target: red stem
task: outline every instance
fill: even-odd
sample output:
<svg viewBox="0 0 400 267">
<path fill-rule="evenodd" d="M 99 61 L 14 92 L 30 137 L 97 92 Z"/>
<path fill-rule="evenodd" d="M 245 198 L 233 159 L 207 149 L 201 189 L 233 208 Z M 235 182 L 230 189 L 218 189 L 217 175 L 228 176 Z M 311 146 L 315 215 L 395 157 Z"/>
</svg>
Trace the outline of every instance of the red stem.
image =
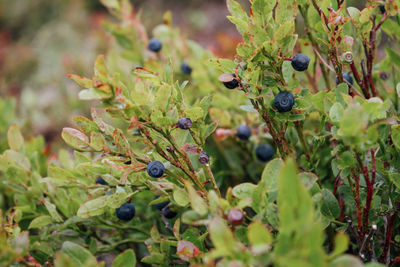
<svg viewBox="0 0 400 267">
<path fill-rule="evenodd" d="M 340 214 L 337 220 L 342 222 L 343 220 L 344 222 L 344 218 L 345 204 L 339 193 L 338 195 L 337 191 L 338 187 L 343 184 L 341 180 L 340 179 L 340 170 L 335 180 L 333 189 L 333 193 L 338 200 L 338 201 L 340 208 Z"/>
<path fill-rule="evenodd" d="M 373 192 L 374 190 L 373 185 L 370 179 L 369 178 L 369 174 L 368 167 L 364 166 L 363 169 L 363 173 L 367 186 L 367 196 L 366 203 L 364 207 L 363 213 L 364 217 L 363 218 L 363 229 L 364 233 L 366 233 L 368 228 L 369 220 L 369 214 L 371 206 L 373 196 Z"/>
<path fill-rule="evenodd" d="M 352 168 L 351 170 L 355 184 L 355 190 L 354 199 L 356 203 L 357 214 L 357 218 L 358 222 L 357 221 L 359 235 L 361 236 L 362 230 L 362 214 L 360 202 L 359 191 L 359 176 L 355 174 L 354 170 Z"/>
<path fill-rule="evenodd" d="M 388 263 L 390 259 L 388 256 L 390 248 L 390 243 L 392 232 L 394 222 L 396 213 L 393 214 L 388 216 L 388 220 L 385 238 L 385 242 L 383 251 L 381 256 L 379 260 L 382 263 Z"/>
</svg>

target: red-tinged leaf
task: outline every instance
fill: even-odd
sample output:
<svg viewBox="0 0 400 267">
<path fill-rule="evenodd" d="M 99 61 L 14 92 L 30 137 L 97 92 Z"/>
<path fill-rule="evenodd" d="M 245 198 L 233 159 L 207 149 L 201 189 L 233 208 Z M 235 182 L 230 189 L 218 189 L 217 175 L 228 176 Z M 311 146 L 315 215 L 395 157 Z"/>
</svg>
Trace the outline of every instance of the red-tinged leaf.
<svg viewBox="0 0 400 267">
<path fill-rule="evenodd" d="M 91 79 L 74 74 L 67 74 L 66 76 L 71 79 L 73 80 L 79 85 L 86 88 L 92 88 L 93 86 L 93 81 Z"/>
<path fill-rule="evenodd" d="M 108 71 L 106 67 L 105 62 L 104 55 L 100 55 L 96 58 L 95 65 L 95 75 L 101 77 L 107 77 L 108 75 Z"/>
<path fill-rule="evenodd" d="M 233 74 L 229 74 L 225 73 L 225 74 L 220 75 L 218 78 L 219 81 L 224 82 L 230 82 L 235 78 L 231 75 Z"/>
<path fill-rule="evenodd" d="M 189 259 L 197 257 L 199 253 L 199 249 L 192 243 L 188 241 L 181 240 L 178 242 L 177 249 L 177 253 L 182 260 L 188 261 Z"/>
<path fill-rule="evenodd" d="M 89 139 L 85 134 L 78 130 L 73 128 L 65 127 L 67 128 L 63 128 L 62 135 L 62 137 L 66 143 L 70 145 L 75 148 L 81 149 L 82 148 L 86 148 L 89 144 Z"/>
<path fill-rule="evenodd" d="M 199 154 L 201 151 L 196 145 L 192 144 L 185 144 L 181 149 L 185 152 L 192 154 Z"/>
<path fill-rule="evenodd" d="M 132 116 L 134 117 L 131 117 L 130 122 L 130 126 L 129 124 L 128 130 L 132 129 L 133 128 L 138 128 L 140 124 L 139 120 L 136 116 Z"/>
</svg>

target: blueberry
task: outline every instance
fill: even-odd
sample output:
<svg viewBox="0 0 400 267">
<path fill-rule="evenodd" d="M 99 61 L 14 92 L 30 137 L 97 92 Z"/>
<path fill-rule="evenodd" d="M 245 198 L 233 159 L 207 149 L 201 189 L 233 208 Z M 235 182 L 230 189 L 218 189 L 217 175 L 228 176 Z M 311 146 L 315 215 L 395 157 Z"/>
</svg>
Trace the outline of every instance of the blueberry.
<svg viewBox="0 0 400 267">
<path fill-rule="evenodd" d="M 180 129 L 182 129 L 186 130 L 192 128 L 192 122 L 190 118 L 182 118 L 180 119 L 179 119 L 177 124 Z"/>
<path fill-rule="evenodd" d="M 343 73 L 343 78 L 345 82 L 351 84 L 349 85 L 353 85 L 354 81 L 353 82 L 353 78 L 350 73 Z M 339 84 L 339 81 L 337 77 L 336 80 L 336 84 Z"/>
<path fill-rule="evenodd" d="M 251 130 L 249 126 L 245 124 L 241 124 L 237 129 L 237 133 L 236 134 L 239 139 L 244 140 L 248 140 L 250 138 L 251 134 Z"/>
<path fill-rule="evenodd" d="M 309 61 L 310 63 L 310 58 L 307 56 L 303 54 L 296 54 L 292 59 L 291 64 L 293 68 L 297 71 L 303 71 L 308 69 Z"/>
<path fill-rule="evenodd" d="M 100 176 L 98 176 L 95 181 L 96 184 L 104 185 L 108 185 L 108 183 Z"/>
<path fill-rule="evenodd" d="M 378 6 L 381 13 L 384 14 L 386 12 L 385 5 L 380 5 Z"/>
<path fill-rule="evenodd" d="M 228 221 L 232 224 L 241 224 L 243 222 L 244 216 L 243 212 L 240 210 L 236 208 L 234 208 L 230 210 L 228 214 Z"/>
<path fill-rule="evenodd" d="M 170 201 L 164 201 L 166 202 L 157 203 L 159 204 L 154 204 L 153 207 L 160 211 L 170 203 Z M 155 199 L 158 199 L 159 197 L 160 196 L 156 196 Z"/>
<path fill-rule="evenodd" d="M 116 216 L 121 220 L 128 221 L 132 219 L 135 215 L 135 206 L 131 203 L 127 203 L 129 202 L 125 203 L 118 208 L 116 210 Z"/>
<path fill-rule="evenodd" d="M 232 76 L 235 78 L 231 81 L 227 82 L 223 82 L 223 83 L 225 86 L 226 87 L 229 89 L 236 89 L 234 88 L 238 87 L 239 83 L 234 73 L 232 73 Z"/>
<path fill-rule="evenodd" d="M 380 74 L 380 78 L 384 81 L 385 81 L 389 78 L 390 74 L 386 72 L 381 72 Z"/>
<path fill-rule="evenodd" d="M 147 167 L 147 172 L 150 176 L 154 178 L 158 178 L 162 177 L 165 171 L 165 168 L 163 164 L 159 161 L 153 161 L 149 163 Z"/>
<path fill-rule="evenodd" d="M 273 147 L 268 144 L 260 144 L 256 149 L 256 154 L 257 158 L 261 161 L 266 162 L 270 161 L 273 157 L 274 155 L 274 151 Z"/>
<path fill-rule="evenodd" d="M 181 65 L 181 70 L 183 74 L 190 75 L 192 71 L 192 69 L 188 64 L 188 63 L 184 61 Z"/>
<path fill-rule="evenodd" d="M 151 51 L 155 52 L 159 52 L 162 48 L 162 44 L 157 38 L 153 38 L 149 41 L 148 45 L 148 49 Z"/>
<path fill-rule="evenodd" d="M 282 91 L 284 92 L 279 92 L 275 97 L 273 102 L 274 106 L 278 111 L 279 112 L 286 112 L 290 111 L 293 107 L 295 103 L 295 101 L 294 97 L 292 93 L 287 91 Z"/>
<path fill-rule="evenodd" d="M 199 155 L 199 156 L 198 160 L 200 164 L 205 165 L 209 162 L 209 155 L 205 152 L 201 152 Z"/>
<path fill-rule="evenodd" d="M 169 206 L 165 206 L 162 210 L 162 212 L 161 210 L 163 216 L 166 218 L 170 219 L 174 218 L 177 214 L 177 213 L 171 210 Z"/>
</svg>

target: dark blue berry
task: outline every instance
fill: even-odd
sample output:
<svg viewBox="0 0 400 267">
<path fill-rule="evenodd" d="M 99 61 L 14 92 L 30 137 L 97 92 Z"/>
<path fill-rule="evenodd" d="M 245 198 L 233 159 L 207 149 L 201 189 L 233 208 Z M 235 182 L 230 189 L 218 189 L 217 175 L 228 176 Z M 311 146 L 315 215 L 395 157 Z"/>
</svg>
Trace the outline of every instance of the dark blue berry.
<svg viewBox="0 0 400 267">
<path fill-rule="evenodd" d="M 171 210 L 169 206 L 167 206 L 163 208 L 161 212 L 162 212 L 162 215 L 166 218 L 170 219 L 174 218 L 177 214 L 177 213 Z"/>
<path fill-rule="evenodd" d="M 153 161 L 149 163 L 147 167 L 147 172 L 150 176 L 154 178 L 158 178 L 162 177 L 165 171 L 165 168 L 163 164 L 159 161 Z"/>
<path fill-rule="evenodd" d="M 96 184 L 104 185 L 108 185 L 108 183 L 100 176 L 98 176 L 95 181 Z"/>
<path fill-rule="evenodd" d="M 386 12 L 385 5 L 379 5 L 380 12 L 383 14 Z"/>
<path fill-rule="evenodd" d="M 241 124 L 237 129 L 237 134 L 236 134 L 239 139 L 244 140 L 248 140 L 250 138 L 251 134 L 251 130 L 249 126 L 244 124 Z"/>
<path fill-rule="evenodd" d="M 234 88 L 238 87 L 239 83 L 237 79 L 236 78 L 235 74 L 234 73 L 231 75 L 235 78 L 231 81 L 227 82 L 223 82 L 223 83 L 225 86 L 226 87 L 229 89 L 236 89 Z"/>
<path fill-rule="evenodd" d="M 307 70 L 309 65 L 310 59 L 309 57 L 303 54 L 296 54 L 292 59 L 291 64 L 293 68 L 297 71 L 302 71 Z"/>
<path fill-rule="evenodd" d="M 273 147 L 268 144 L 260 144 L 256 149 L 256 155 L 259 160 L 265 162 L 269 161 L 273 158 L 274 154 L 274 150 Z"/>
<path fill-rule="evenodd" d="M 200 164 L 205 165 L 209 162 L 209 158 L 210 159 L 208 154 L 206 152 L 202 152 L 199 154 L 199 158 L 198 159 Z"/>
<path fill-rule="evenodd" d="M 148 49 L 151 51 L 155 52 L 159 52 L 162 48 L 162 44 L 157 38 L 153 38 L 149 41 L 148 45 Z"/>
<path fill-rule="evenodd" d="M 190 118 L 182 118 L 180 119 L 179 119 L 177 124 L 180 129 L 182 129 L 186 130 L 192 128 L 192 122 Z"/>
<path fill-rule="evenodd" d="M 166 202 L 157 203 L 159 204 L 154 204 L 153 207 L 160 211 L 170 203 L 170 201 L 164 201 Z M 159 197 L 160 196 L 156 196 L 155 199 L 158 199 Z"/>
<path fill-rule="evenodd" d="M 125 203 L 116 209 L 116 216 L 121 220 L 128 221 L 132 219 L 135 215 L 135 206 L 131 203 Z"/>
<path fill-rule="evenodd" d="M 352 78 L 351 74 L 347 73 L 343 73 L 343 78 L 345 82 L 351 84 L 349 85 L 353 85 L 354 81 L 353 80 L 353 76 Z M 336 78 L 336 84 L 339 84 L 339 80 L 340 79 Z"/>
<path fill-rule="evenodd" d="M 190 75 L 192 73 L 192 69 L 188 64 L 188 63 L 184 61 L 181 65 L 181 70 L 183 74 Z"/>
<path fill-rule="evenodd" d="M 381 72 L 380 74 L 380 78 L 385 81 L 386 80 L 388 79 L 390 75 L 388 74 L 390 73 L 385 72 Z"/>
<path fill-rule="evenodd" d="M 295 101 L 294 97 L 292 93 L 287 91 L 284 91 L 277 94 L 274 99 L 274 106 L 278 111 L 279 112 L 286 112 L 290 111 L 293 107 L 295 103 Z"/>
</svg>

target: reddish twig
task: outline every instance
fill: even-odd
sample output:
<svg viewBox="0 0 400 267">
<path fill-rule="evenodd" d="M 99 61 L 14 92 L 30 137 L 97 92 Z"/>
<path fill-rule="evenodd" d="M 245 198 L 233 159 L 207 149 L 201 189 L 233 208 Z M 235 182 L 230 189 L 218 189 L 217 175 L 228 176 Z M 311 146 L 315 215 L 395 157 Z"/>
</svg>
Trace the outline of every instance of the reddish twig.
<svg viewBox="0 0 400 267">
<path fill-rule="evenodd" d="M 340 179 L 340 175 L 341 171 L 340 170 L 335 180 L 333 189 L 333 193 L 338 200 L 339 205 L 340 209 L 340 214 L 337 220 L 342 222 L 343 220 L 344 222 L 345 203 L 344 202 L 340 195 L 337 191 L 339 186 L 343 184 L 343 183 Z"/>
<path fill-rule="evenodd" d="M 389 254 L 390 248 L 390 243 L 392 232 L 394 222 L 395 218 L 396 212 L 391 215 L 388 216 L 387 221 L 388 219 L 387 225 L 385 238 L 385 242 L 382 254 L 379 260 L 382 263 L 388 264 L 390 260 Z"/>
<path fill-rule="evenodd" d="M 356 203 L 357 215 L 357 222 L 359 235 L 362 236 L 362 214 L 360 201 L 359 190 L 359 176 L 355 174 L 355 173 L 354 169 L 351 169 L 351 170 L 355 184 L 354 188 L 352 188 L 354 196 L 354 199 Z"/>
</svg>

